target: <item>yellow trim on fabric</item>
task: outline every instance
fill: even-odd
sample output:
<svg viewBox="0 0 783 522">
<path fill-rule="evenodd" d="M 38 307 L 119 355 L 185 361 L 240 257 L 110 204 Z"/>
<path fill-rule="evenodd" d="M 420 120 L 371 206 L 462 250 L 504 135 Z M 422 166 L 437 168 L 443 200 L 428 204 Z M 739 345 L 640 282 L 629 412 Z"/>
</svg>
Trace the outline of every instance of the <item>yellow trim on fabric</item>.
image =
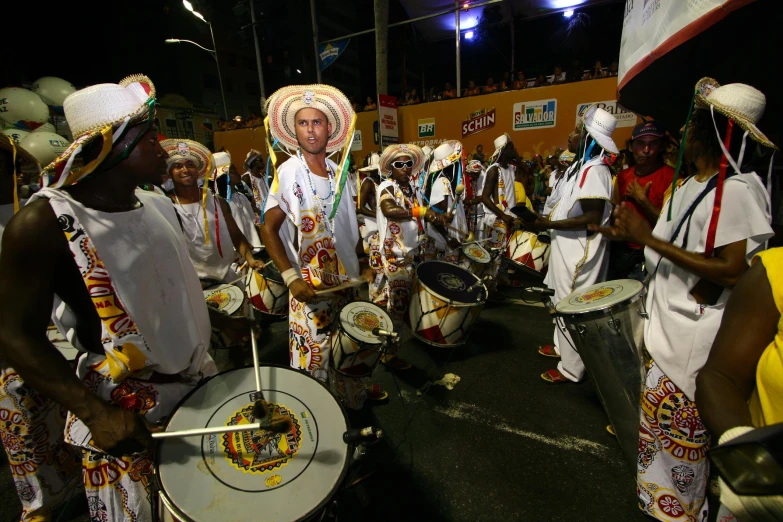
<svg viewBox="0 0 783 522">
<path fill-rule="evenodd" d="M 100 132 L 103 140 L 101 152 L 97 158 L 80 169 L 76 170 L 71 169 L 71 172 L 67 173 L 66 179 L 61 182 L 59 186 L 67 186 L 72 184 L 94 171 L 106 158 L 112 149 L 113 143 L 113 127 L 110 125 L 101 129 Z M 86 145 L 85 142 L 82 146 Z"/>
<path fill-rule="evenodd" d="M 207 166 L 204 183 L 202 190 L 202 205 L 205 239 L 205 245 L 210 245 L 210 237 L 208 225 L 208 218 L 206 206 L 208 187 L 213 166 L 212 154 L 208 156 Z M 220 226 L 217 222 L 215 226 Z"/>
<path fill-rule="evenodd" d="M 8 137 L 9 142 L 12 148 L 12 154 L 13 176 L 13 213 L 15 214 L 19 212 L 19 205 L 18 194 L 17 181 L 16 160 L 17 150 L 13 138 Z"/>
<path fill-rule="evenodd" d="M 276 155 L 273 147 L 270 141 L 270 135 L 269 118 L 268 116 L 264 118 L 264 122 L 266 141 L 269 152 L 269 156 L 271 160 L 272 167 L 273 173 L 273 181 L 268 192 L 272 193 L 276 193 L 278 189 L 278 176 L 276 166 Z M 263 209 L 260 210 L 263 212 Z"/>
</svg>

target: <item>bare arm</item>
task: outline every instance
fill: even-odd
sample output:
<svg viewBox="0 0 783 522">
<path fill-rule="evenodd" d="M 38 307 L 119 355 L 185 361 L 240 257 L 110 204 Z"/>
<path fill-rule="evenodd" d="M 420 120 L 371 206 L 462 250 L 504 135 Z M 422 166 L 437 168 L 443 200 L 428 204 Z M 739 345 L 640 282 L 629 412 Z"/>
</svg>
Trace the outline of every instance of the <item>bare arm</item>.
<svg viewBox="0 0 783 522">
<path fill-rule="evenodd" d="M 361 208 L 359 209 L 359 213 L 367 217 L 376 218 L 376 213 L 377 209 L 375 189 L 374 183 L 371 182 L 367 183 L 363 182 L 361 186 L 360 198 Z"/>
<path fill-rule="evenodd" d="M 499 172 L 498 167 L 493 167 L 487 171 L 486 178 L 481 197 L 481 202 L 492 212 L 499 218 L 506 220 L 506 217 L 513 219 L 511 216 L 507 216 L 503 210 L 494 203 L 493 198 L 497 191 Z"/>
<path fill-rule="evenodd" d="M 720 327 L 706 364 L 697 377 L 696 401 L 705 424 L 716 440 L 728 429 L 738 426 L 753 426 L 747 403 L 756 384 L 756 368 L 762 354 L 775 337 L 780 316 L 776 306 L 764 266 L 758 261 L 737 283 L 727 303 Z"/>
<path fill-rule="evenodd" d="M 592 199 L 588 200 L 581 200 L 581 206 L 584 213 L 579 216 L 562 220 L 551 221 L 550 219 L 540 217 L 535 222 L 535 228 L 541 230 L 551 229 L 558 230 L 587 230 L 589 225 L 600 225 L 603 216 L 605 201 L 598 199 Z"/>
<path fill-rule="evenodd" d="M 281 273 L 293 268 L 288 258 L 282 241 L 279 234 L 281 228 L 284 224 L 287 218 L 285 213 L 279 206 L 270 209 L 264 213 L 264 223 L 261 227 L 263 241 L 267 252 Z M 300 302 L 307 302 L 315 297 L 315 290 L 300 277 L 290 284 L 289 289 L 293 296 Z"/>
</svg>

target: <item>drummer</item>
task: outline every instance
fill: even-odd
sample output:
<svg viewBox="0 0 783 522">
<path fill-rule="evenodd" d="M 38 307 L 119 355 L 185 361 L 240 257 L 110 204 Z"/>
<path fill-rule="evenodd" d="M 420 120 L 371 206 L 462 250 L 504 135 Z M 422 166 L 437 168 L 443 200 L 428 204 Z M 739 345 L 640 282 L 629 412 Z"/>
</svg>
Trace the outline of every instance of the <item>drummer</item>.
<svg viewBox="0 0 783 522">
<path fill-rule="evenodd" d="M 268 99 L 267 108 L 271 138 L 276 139 L 291 156 L 277 170 L 267 201 L 263 217 L 262 238 L 272 260 L 279 269 L 290 294 L 289 323 L 289 344 L 290 364 L 292 368 L 305 370 L 321 382 L 328 383 L 333 393 L 349 408 L 360 409 L 368 397 L 381 398 L 388 395 L 377 387 L 367 388 L 362 380 L 345 377 L 330 369 L 331 328 L 341 307 L 357 297 L 353 288 L 320 294 L 315 291 L 373 278 L 370 267 L 361 267 L 356 252 L 361 246 L 354 203 L 338 177 L 338 165 L 326 158 L 327 154 L 341 149 L 350 137 L 353 112 L 349 101 L 339 90 L 327 85 L 318 84 L 305 86 L 290 86 L 279 89 Z"/>
<path fill-rule="evenodd" d="M 378 229 L 376 217 L 377 213 L 377 189 L 381 182 L 380 167 L 380 155 L 374 152 L 366 157 L 362 168 L 358 169 L 359 175 L 365 176 L 361 181 L 359 193 L 357 214 L 359 218 L 360 229 L 364 250 L 369 257 L 369 263 L 374 272 L 374 278 L 369 287 L 370 300 L 374 302 L 379 295 L 384 291 L 385 279 L 383 272 L 383 267 L 380 254 Z"/>
<path fill-rule="evenodd" d="M 99 84 L 77 91 L 66 98 L 63 111 L 76 141 L 45 170 L 53 176 L 51 187 L 40 191 L 9 223 L 4 233 L 0 270 L 0 301 L 10 304 L 0 316 L 0 349 L 4 358 L 32 388 L 69 410 L 65 440 L 83 451 L 83 473 L 92 520 L 152 520 L 152 454 L 142 449 L 152 447 L 151 425 L 169 415 L 180 400 L 203 378 L 215 374 L 215 366 L 208 354 L 211 318 L 172 205 L 159 195 L 135 188 L 143 184 L 159 184 L 166 171 L 166 154 L 157 141 L 154 120 L 155 87 L 147 76 L 135 75 L 117 84 Z M 75 329 L 76 338 L 87 352 L 80 357 L 77 372 L 47 339 L 46 330 L 54 301 L 64 326 Z M 236 334 L 247 336 L 250 327 L 238 319 Z"/>
<path fill-rule="evenodd" d="M 191 140 L 162 140 L 161 145 L 168 155 L 166 162 L 174 186 L 170 196 L 182 227 L 188 246 L 190 258 L 203 285 L 210 286 L 218 282 L 225 282 L 235 277 L 230 268 L 238 253 L 240 259 L 252 269 L 262 269 L 265 263 L 253 258 L 253 247 L 241 231 L 233 217 L 225 200 L 213 194 L 209 187 L 211 183 L 205 183 L 202 189 L 198 188 L 197 179 L 213 174 L 208 169 L 214 171 L 212 155 L 202 144 Z"/>
<path fill-rule="evenodd" d="M 385 147 L 379 162 L 384 179 L 378 188 L 378 203 L 377 220 L 379 232 L 379 241 L 385 280 L 385 290 L 374 302 L 378 305 L 386 308 L 395 325 L 397 332 L 402 329 L 404 315 L 407 310 L 410 297 L 410 290 L 415 269 L 415 258 L 419 252 L 420 244 L 419 238 L 423 235 L 425 222 L 438 221 L 438 215 L 431 209 L 420 205 L 410 181 L 411 173 L 420 170 L 424 158 L 421 150 L 418 146 L 410 144 L 396 144 Z M 393 369 L 402 370 L 410 368 L 410 364 L 399 358 L 386 356 L 382 361 Z"/>
<path fill-rule="evenodd" d="M 611 136 L 616 126 L 616 117 L 594 105 L 588 111 L 583 121 L 584 132 L 579 147 L 581 158 L 560 182 L 564 184 L 561 200 L 549 218 L 539 217 L 534 223 L 526 222 L 525 227 L 535 230 L 551 229 L 551 251 L 545 284 L 554 290 L 554 303 L 574 291 L 605 280 L 607 265 L 607 241 L 599 234 L 591 234 L 586 231 L 588 224 L 607 224 L 611 214 L 611 202 L 612 180 L 606 153 L 616 154 L 618 150 Z M 541 347 L 538 352 L 546 356 L 560 356 L 561 360 L 556 369 L 549 370 L 540 376 L 549 383 L 579 382 L 584 376 L 584 365 L 565 326 L 558 321 L 555 328 L 554 345 Z"/>
<path fill-rule="evenodd" d="M 470 193 L 473 197 L 468 196 L 464 201 L 465 211 L 468 222 L 469 231 L 477 235 L 477 225 L 484 216 L 479 214 L 479 210 L 481 206 L 481 195 L 485 178 L 485 171 L 482 163 L 478 160 L 470 160 L 465 167 L 465 181 L 466 187 L 470 186 Z"/>
<path fill-rule="evenodd" d="M 649 315 L 644 334 L 645 347 L 652 359 L 647 375 L 640 413 L 640 455 L 637 470 L 637 489 L 641 508 L 647 515 L 663 520 L 667 519 L 659 501 L 663 493 L 684 508 L 683 517 L 708 520 L 706 497 L 709 471 L 706 453 L 709 439 L 695 402 L 697 375 L 705 363 L 720 325 L 724 308 L 732 287 L 747 269 L 754 256 L 765 248 L 765 242 L 773 235 L 767 191 L 754 172 L 739 173 L 744 158 L 771 158 L 777 147 L 755 126 L 766 106 L 764 94 L 749 85 L 739 84 L 720 85 L 712 78 L 704 78 L 695 87 L 695 109 L 683 132 L 682 144 L 684 159 L 695 166 L 696 173 L 671 195 L 653 230 L 645 218 L 624 203 L 616 210 L 614 227 L 596 229 L 617 241 L 628 241 L 645 246 L 645 260 L 652 277 L 648 291 L 646 307 Z M 664 418 L 688 419 L 682 434 L 671 435 Z M 690 478 L 688 488 L 672 488 L 672 468 Z M 727 150 L 723 142 L 730 131 Z"/>
<path fill-rule="evenodd" d="M 481 193 L 482 206 L 479 212 L 483 212 L 483 221 L 479 227 L 478 240 L 488 239 L 485 245 L 487 249 L 498 249 L 502 250 L 506 248 L 515 217 L 510 211 L 516 200 L 514 183 L 515 179 L 514 172 L 510 162 L 518 156 L 509 134 L 505 133 L 494 141 L 495 150 L 490 159 L 490 166 L 487 170 Z M 490 293 L 496 290 L 502 257 L 496 254 L 493 261 L 493 266 L 490 270 L 493 279 L 489 286 Z"/>
<path fill-rule="evenodd" d="M 434 251 L 434 259 L 456 264 L 460 261 L 460 250 L 461 242 L 467 238 L 469 232 L 463 202 L 465 195 L 465 187 L 462 174 L 462 144 L 454 139 L 443 143 L 436 148 L 433 153 L 433 158 L 429 168 L 430 181 L 426 186 L 426 196 L 432 209 L 442 218 L 427 224 L 427 233 L 431 247 Z"/>
<path fill-rule="evenodd" d="M 256 216 L 254 209 L 252 191 L 241 178 L 236 168 L 231 162 L 231 155 L 226 151 L 213 154 L 216 164 L 216 174 L 217 178 L 215 182 L 217 192 L 228 204 L 230 212 L 240 231 L 255 250 L 260 249 L 262 245 L 256 225 Z M 222 165 L 217 165 L 219 155 L 222 159 Z"/>
</svg>

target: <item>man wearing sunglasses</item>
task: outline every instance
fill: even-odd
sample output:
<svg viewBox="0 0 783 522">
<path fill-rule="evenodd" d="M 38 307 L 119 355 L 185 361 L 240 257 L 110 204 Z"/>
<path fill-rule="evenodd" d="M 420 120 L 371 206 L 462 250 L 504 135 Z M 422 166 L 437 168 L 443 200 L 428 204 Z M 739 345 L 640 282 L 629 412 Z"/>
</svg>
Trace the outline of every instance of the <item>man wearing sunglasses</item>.
<svg viewBox="0 0 783 522">
<path fill-rule="evenodd" d="M 147 76 L 134 75 L 116 84 L 95 85 L 71 94 L 64 102 L 65 115 L 76 141 L 44 171 L 52 176 L 51 187 L 38 192 L 10 222 L 5 231 L 0 262 L 0 348 L 3 357 L 37 393 L 54 400 L 69 411 L 65 434 L 66 441 L 82 450 L 85 487 L 92 520 L 152 520 L 150 473 L 153 457 L 151 431 L 202 378 L 216 372 L 207 350 L 210 338 L 210 316 L 173 207 L 165 197 L 136 188 L 144 184 L 160 184 L 166 169 L 166 154 L 157 140 L 154 118 L 155 88 Z M 59 329 L 81 352 L 76 371 L 46 338 L 50 315 Z"/>
</svg>

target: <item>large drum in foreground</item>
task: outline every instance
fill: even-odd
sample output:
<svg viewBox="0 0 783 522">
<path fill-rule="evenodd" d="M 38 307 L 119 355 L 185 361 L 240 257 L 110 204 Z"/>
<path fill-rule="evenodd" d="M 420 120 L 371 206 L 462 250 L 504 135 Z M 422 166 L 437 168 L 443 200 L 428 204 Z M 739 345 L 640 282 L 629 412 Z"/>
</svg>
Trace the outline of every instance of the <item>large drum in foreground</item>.
<svg viewBox="0 0 783 522">
<path fill-rule="evenodd" d="M 344 410 L 324 386 L 309 376 L 288 368 L 264 366 L 260 370 L 264 397 L 277 413 L 291 418 L 294 427 L 289 433 L 279 434 L 263 431 L 244 431 L 199 437 L 163 439 L 156 454 L 156 472 L 161 488 L 161 499 L 168 510 L 183 521 L 233 521 L 256 520 L 289 522 L 309 518 L 320 512 L 339 488 L 346 472 L 349 458 L 348 447 L 341 439 L 348 426 Z M 252 368 L 242 368 L 221 373 L 199 386 L 178 405 L 167 426 L 167 431 L 253 423 L 252 413 L 253 403 L 258 399 Z"/>
<path fill-rule="evenodd" d="M 471 326 L 483 308 L 487 297 L 487 289 L 480 279 L 468 271 L 456 265 L 440 261 L 428 261 L 420 264 L 417 268 L 412 290 L 409 308 L 409 321 L 414 336 L 428 344 L 441 347 L 454 347 L 465 343 Z"/>
<path fill-rule="evenodd" d="M 545 275 L 547 271 L 550 251 L 550 244 L 539 241 L 538 236 L 530 232 L 521 230 L 517 230 L 512 235 L 509 241 L 505 257 L 515 265 L 524 269 L 541 277 Z"/>
<path fill-rule="evenodd" d="M 563 298 L 556 306 L 560 321 L 564 322 L 594 384 L 609 419 L 614 427 L 623 452 L 635 472 L 638 453 L 640 399 L 644 380 L 644 363 L 643 356 L 645 311 L 644 306 L 644 286 L 636 280 L 624 279 L 595 284 L 579 290 Z"/>
</svg>

